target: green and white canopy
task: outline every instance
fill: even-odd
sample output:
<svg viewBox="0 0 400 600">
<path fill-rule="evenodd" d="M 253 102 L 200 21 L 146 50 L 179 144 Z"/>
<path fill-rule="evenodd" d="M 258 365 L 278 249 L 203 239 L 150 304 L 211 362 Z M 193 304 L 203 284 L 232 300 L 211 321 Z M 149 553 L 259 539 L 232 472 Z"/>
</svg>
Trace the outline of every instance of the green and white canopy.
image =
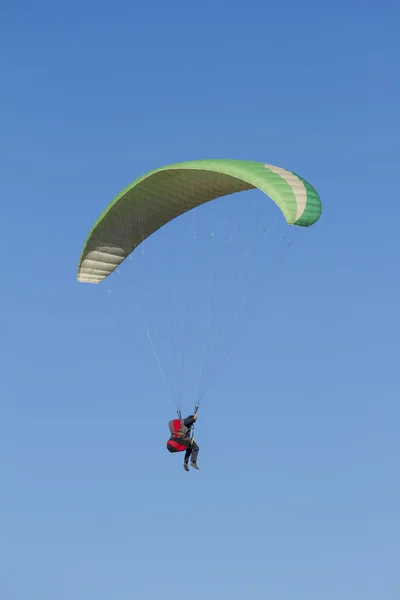
<svg viewBox="0 0 400 600">
<path fill-rule="evenodd" d="M 238 192 L 258 188 L 274 201 L 283 214 L 288 224 L 304 227 L 309 227 L 317 221 L 321 214 L 321 203 L 319 195 L 309 183 L 299 176 L 285 169 L 267 164 L 250 161 L 222 159 L 211 159 L 177 163 L 153 170 L 140 177 L 123 190 L 106 208 L 95 223 L 87 238 L 80 258 L 78 270 L 78 282 L 99 283 L 114 271 L 129 255 L 138 246 L 148 237 L 171 220 L 200 205 L 220 197 Z"/>
</svg>

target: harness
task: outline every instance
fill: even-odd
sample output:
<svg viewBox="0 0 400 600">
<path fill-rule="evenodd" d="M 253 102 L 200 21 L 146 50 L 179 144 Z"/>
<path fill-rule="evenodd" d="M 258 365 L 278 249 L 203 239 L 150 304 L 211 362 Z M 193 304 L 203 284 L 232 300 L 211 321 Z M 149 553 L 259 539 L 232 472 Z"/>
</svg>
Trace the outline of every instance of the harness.
<svg viewBox="0 0 400 600">
<path fill-rule="evenodd" d="M 180 409 L 177 410 L 178 418 L 169 422 L 169 427 L 171 432 L 171 436 L 167 443 L 167 449 L 171 452 L 180 452 L 185 451 L 193 444 L 194 440 L 194 423 L 191 429 L 192 429 L 192 433 L 190 437 L 189 436 L 190 429 L 186 432 L 182 430 L 184 425 L 181 415 Z M 195 406 L 194 414 L 196 414 L 198 410 L 198 406 Z"/>
</svg>

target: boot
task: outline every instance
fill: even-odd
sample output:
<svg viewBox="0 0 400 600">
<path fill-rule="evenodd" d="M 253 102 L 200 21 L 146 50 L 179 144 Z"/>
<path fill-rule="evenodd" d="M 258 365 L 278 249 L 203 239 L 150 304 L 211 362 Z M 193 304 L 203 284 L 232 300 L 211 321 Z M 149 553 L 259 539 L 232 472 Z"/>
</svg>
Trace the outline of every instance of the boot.
<svg viewBox="0 0 400 600">
<path fill-rule="evenodd" d="M 185 470 L 188 471 L 189 471 L 188 463 L 186 462 L 184 462 L 184 466 L 183 464 Z"/>
<path fill-rule="evenodd" d="M 192 467 L 198 470 L 199 470 L 199 468 L 196 462 L 192 462 L 190 463 L 191 467 Z"/>
</svg>

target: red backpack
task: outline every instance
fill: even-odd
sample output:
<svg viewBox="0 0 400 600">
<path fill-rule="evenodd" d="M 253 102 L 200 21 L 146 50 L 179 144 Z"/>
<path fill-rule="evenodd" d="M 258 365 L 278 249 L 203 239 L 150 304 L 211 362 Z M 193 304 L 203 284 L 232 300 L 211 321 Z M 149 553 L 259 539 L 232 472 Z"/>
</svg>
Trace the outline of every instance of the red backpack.
<svg viewBox="0 0 400 600">
<path fill-rule="evenodd" d="M 182 438 L 181 428 L 183 421 L 179 419 L 174 419 L 168 423 L 171 434 L 171 436 L 167 443 L 167 448 L 171 453 L 175 452 L 179 452 L 186 451 L 190 444 L 190 440 Z"/>
</svg>

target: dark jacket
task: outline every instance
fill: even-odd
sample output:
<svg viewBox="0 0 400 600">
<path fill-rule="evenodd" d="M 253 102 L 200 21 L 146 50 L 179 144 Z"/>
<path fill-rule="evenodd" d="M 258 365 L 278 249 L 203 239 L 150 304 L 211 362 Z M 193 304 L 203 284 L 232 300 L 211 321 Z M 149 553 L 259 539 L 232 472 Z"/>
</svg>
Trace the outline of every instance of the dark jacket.
<svg viewBox="0 0 400 600">
<path fill-rule="evenodd" d="M 193 425 L 194 424 L 196 419 L 195 419 L 194 415 L 191 415 L 189 416 L 183 420 L 184 425 L 190 430 L 190 429 Z"/>
</svg>

